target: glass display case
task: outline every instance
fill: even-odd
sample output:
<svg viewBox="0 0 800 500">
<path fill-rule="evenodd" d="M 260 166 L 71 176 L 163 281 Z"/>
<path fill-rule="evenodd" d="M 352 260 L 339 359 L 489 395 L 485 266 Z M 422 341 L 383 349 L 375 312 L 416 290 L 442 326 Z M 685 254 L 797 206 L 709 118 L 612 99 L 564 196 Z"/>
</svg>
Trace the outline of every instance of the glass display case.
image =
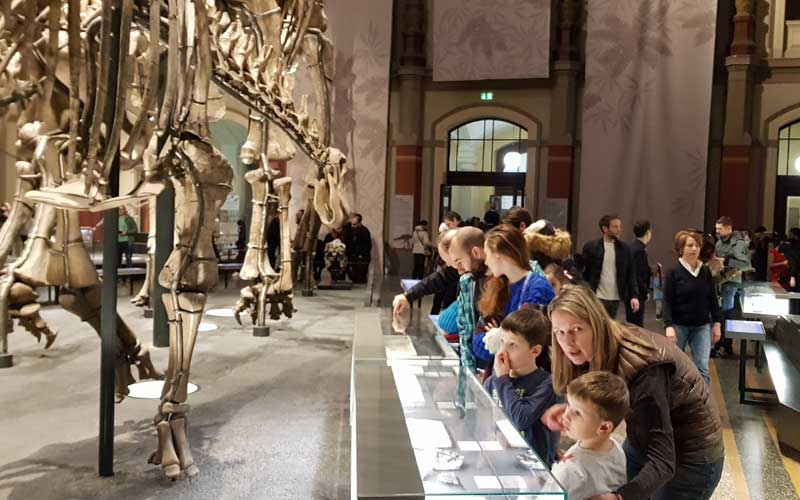
<svg viewBox="0 0 800 500">
<path fill-rule="evenodd" d="M 392 370 L 414 455 L 426 497 L 461 495 L 496 498 L 566 498 L 566 494 L 541 461 L 526 443 L 472 374 L 461 375 L 458 360 L 448 359 L 437 360 L 393 359 L 386 362 Z"/>
<path fill-rule="evenodd" d="M 353 347 L 350 414 L 351 436 L 351 499 L 356 500 L 380 500 L 499 499 L 528 500 L 567 499 L 566 494 L 557 482 L 472 374 L 460 372 L 458 359 L 450 346 L 433 343 L 436 332 L 426 315 L 417 315 L 405 331 L 406 337 L 393 333 L 391 317 L 376 310 L 357 311 Z"/>
<path fill-rule="evenodd" d="M 764 321 L 771 324 L 777 317 L 789 314 L 790 308 L 790 299 L 795 300 L 799 294 L 787 292 L 779 285 L 775 283 L 763 282 L 744 282 L 742 285 L 743 292 L 742 309 L 743 317 L 749 319 L 755 319 Z"/>
</svg>

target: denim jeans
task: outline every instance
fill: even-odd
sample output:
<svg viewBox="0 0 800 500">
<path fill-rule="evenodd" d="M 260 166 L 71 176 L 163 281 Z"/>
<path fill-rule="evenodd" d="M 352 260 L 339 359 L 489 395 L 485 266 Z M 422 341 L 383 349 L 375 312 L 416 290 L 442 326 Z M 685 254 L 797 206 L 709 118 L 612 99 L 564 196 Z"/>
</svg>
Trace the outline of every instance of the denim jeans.
<svg viewBox="0 0 800 500">
<path fill-rule="evenodd" d="M 710 385 L 709 361 L 711 346 L 711 325 L 707 324 L 696 326 L 674 325 L 673 326 L 676 333 L 677 345 L 680 350 L 684 351 L 687 343 L 690 347 L 693 361 L 706 383 Z"/>
<path fill-rule="evenodd" d="M 722 311 L 728 311 L 734 309 L 735 305 L 735 300 L 737 292 L 739 292 L 741 288 L 741 283 L 726 282 L 728 283 L 723 284 L 721 292 L 722 298 Z"/>
<path fill-rule="evenodd" d="M 675 467 L 675 474 L 669 482 L 653 493 L 649 500 L 709 500 L 714 492 L 720 480 L 723 469 L 724 457 L 715 463 L 697 464 L 678 463 Z M 627 462 L 627 475 L 629 481 L 635 477 L 644 466 L 644 462 L 639 458 L 640 454 L 626 440 L 622 446 L 625 453 Z"/>
</svg>

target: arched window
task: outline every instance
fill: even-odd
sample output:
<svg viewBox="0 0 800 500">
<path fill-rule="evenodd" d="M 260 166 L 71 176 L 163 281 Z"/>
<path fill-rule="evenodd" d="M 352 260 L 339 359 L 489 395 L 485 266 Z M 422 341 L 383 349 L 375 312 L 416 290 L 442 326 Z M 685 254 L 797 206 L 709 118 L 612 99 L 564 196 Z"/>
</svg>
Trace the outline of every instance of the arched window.
<svg viewBox="0 0 800 500">
<path fill-rule="evenodd" d="M 449 148 L 448 171 L 453 172 L 516 173 L 523 173 L 527 171 L 527 147 L 528 131 L 516 124 L 503 120 L 487 118 L 463 124 L 449 131 Z"/>
<path fill-rule="evenodd" d="M 779 150 L 777 176 L 800 176 L 800 121 L 798 121 L 780 128 L 779 137 Z"/>
</svg>

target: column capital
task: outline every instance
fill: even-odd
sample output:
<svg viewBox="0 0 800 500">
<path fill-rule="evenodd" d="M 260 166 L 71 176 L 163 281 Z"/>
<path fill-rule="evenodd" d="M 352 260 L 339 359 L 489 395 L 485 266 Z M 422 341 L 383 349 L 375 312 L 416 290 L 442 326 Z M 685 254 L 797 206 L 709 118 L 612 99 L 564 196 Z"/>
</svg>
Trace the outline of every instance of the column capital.
<svg viewBox="0 0 800 500">
<path fill-rule="evenodd" d="M 400 58 L 400 66 L 419 66 L 424 68 L 426 65 L 426 55 L 425 42 L 426 32 L 425 28 L 426 24 L 426 10 L 424 0 L 405 0 L 403 20 L 401 28 L 402 48 Z"/>
<path fill-rule="evenodd" d="M 733 54 L 725 58 L 725 65 L 729 71 L 745 70 L 750 69 L 758 64 L 759 58 L 754 54 Z"/>
<path fill-rule="evenodd" d="M 396 69 L 396 77 L 400 79 L 423 79 L 426 75 L 426 68 L 424 67 L 413 65 L 402 65 Z"/>
<path fill-rule="evenodd" d="M 755 4 L 754 0 L 735 0 L 736 12 L 736 16 L 753 16 Z"/>
<path fill-rule="evenodd" d="M 558 44 L 556 50 L 556 59 L 560 61 L 578 60 L 577 35 L 580 6 L 577 0 L 561 0 L 558 12 L 559 17 L 558 22 Z"/>
</svg>

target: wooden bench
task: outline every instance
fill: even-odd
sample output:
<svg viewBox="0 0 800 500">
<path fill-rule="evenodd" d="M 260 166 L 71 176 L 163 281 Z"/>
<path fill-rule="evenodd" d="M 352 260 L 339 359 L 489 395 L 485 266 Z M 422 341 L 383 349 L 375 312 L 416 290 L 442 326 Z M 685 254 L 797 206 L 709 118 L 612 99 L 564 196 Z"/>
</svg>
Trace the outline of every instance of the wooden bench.
<svg viewBox="0 0 800 500">
<path fill-rule="evenodd" d="M 143 278 L 146 276 L 146 268 L 140 267 L 126 267 L 122 268 L 118 268 L 117 271 L 118 278 L 127 279 L 129 283 L 130 289 L 130 294 L 134 296 L 134 283 L 135 279 L 140 277 Z M 98 268 L 98 275 L 101 279 L 103 275 L 103 270 Z M 56 301 L 58 300 L 56 297 Z"/>
<path fill-rule="evenodd" d="M 242 262 L 226 262 L 218 264 L 218 270 L 223 276 L 224 283 L 224 287 L 227 288 L 228 286 L 229 277 L 232 273 L 240 271 L 242 267 Z"/>
<path fill-rule="evenodd" d="M 776 322 L 774 333 L 774 341 L 766 344 L 764 348 L 771 377 L 779 403 L 777 415 L 776 427 L 781 451 L 796 456 L 800 455 L 800 428 L 797 424 L 800 419 L 800 324 L 786 318 L 779 318 Z"/>
</svg>

